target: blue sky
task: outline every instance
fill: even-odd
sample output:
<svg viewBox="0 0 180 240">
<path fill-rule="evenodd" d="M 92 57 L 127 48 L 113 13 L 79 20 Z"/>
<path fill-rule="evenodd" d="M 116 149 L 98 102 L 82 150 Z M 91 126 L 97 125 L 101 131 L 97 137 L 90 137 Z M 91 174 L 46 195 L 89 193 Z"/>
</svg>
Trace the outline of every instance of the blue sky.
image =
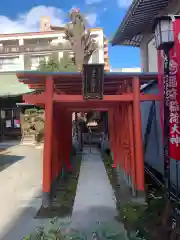
<svg viewBox="0 0 180 240">
<path fill-rule="evenodd" d="M 39 31 L 39 22 L 40 16 L 45 16 L 49 15 L 53 24 L 62 24 L 67 21 L 67 13 L 72 7 L 76 7 L 80 8 L 82 13 L 86 15 L 88 20 L 91 27 L 103 27 L 106 36 L 110 39 L 113 35 L 117 29 L 127 10 L 132 1 L 133 0 L 68 0 L 64 1 L 58 0 L 35 0 L 37 1 L 29 0 L 19 0 L 15 1 L 9 0 L 5 0 L 1 6 L 0 11 L 0 33 L 9 33 L 33 31 Z M 140 56 L 138 48 L 124 47 L 116 46 L 112 47 L 109 44 L 109 51 L 110 63 L 113 68 L 132 67 L 138 67 L 140 64 Z"/>
</svg>

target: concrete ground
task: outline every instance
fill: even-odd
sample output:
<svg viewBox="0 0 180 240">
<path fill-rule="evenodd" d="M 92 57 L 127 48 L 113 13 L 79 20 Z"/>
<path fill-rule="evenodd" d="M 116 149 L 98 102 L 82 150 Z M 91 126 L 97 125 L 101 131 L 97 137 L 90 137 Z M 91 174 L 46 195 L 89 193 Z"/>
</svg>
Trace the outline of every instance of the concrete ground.
<svg viewBox="0 0 180 240">
<path fill-rule="evenodd" d="M 42 149 L 36 149 L 32 146 L 25 146 L 15 145 L 0 153 L 0 161 L 11 159 L 11 164 L 7 168 L 0 172 L 0 192 L 1 196 L 0 203 L 0 240 L 21 240 L 24 236 L 33 231 L 38 226 L 44 223 L 45 225 L 49 223 L 48 219 L 41 220 L 39 219 L 34 219 L 41 205 L 42 157 Z M 108 178 L 100 153 L 96 148 L 92 148 L 91 152 L 89 148 L 85 148 L 84 151 L 78 184 L 71 222 L 71 227 L 86 230 L 98 222 L 105 223 L 117 224 L 119 230 L 125 234 L 125 230 L 122 223 L 117 223 L 115 217 L 117 216 L 115 196 Z"/>
<path fill-rule="evenodd" d="M 37 224 L 36 220 L 33 219 L 41 205 L 41 197 L 42 165 L 42 156 L 41 158 L 42 150 L 40 149 L 36 149 L 32 146 L 22 146 L 14 144 L 10 147 L 4 144 L 7 148 L 5 151 L 0 153 L 0 161 L 7 161 L 7 163 L 10 161 L 10 165 L 7 164 L 7 167 L 4 170 L 0 171 L 0 192 L 1 196 L 0 201 L 0 239 L 9 240 L 19 240 L 23 238 L 23 236 L 30 232 Z"/>
<path fill-rule="evenodd" d="M 91 148 L 85 148 L 84 151 L 78 184 L 73 210 L 72 219 L 72 223 L 73 227 L 80 229 L 85 231 L 99 222 L 104 223 L 118 224 L 118 228 L 120 232 L 124 233 L 126 235 L 124 227 L 122 223 L 117 223 L 116 218 L 118 214 L 116 208 L 116 201 L 115 196 L 106 172 L 99 150 L 95 148 L 89 149 Z"/>
</svg>

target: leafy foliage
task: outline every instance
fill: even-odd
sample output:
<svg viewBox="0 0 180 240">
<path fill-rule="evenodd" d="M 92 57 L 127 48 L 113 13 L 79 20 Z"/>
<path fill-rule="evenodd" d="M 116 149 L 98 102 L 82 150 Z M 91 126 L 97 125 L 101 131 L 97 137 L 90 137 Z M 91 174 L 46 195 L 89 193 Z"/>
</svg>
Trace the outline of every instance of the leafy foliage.
<svg viewBox="0 0 180 240">
<path fill-rule="evenodd" d="M 61 240 L 91 240 L 108 240 L 106 239 L 113 240 L 128 240 L 126 233 L 119 230 L 119 226 L 118 224 L 110 223 L 98 223 L 93 226 L 90 226 L 88 230 L 83 232 L 78 230 L 71 227 L 71 223 L 70 221 L 64 222 L 58 218 L 54 218 L 50 223 L 50 224 L 45 227 L 40 227 L 36 229 L 36 232 L 25 237 L 24 240 L 39 240 L 43 239 L 44 240 L 48 239 Z M 135 239 L 133 240 L 137 240 L 139 239 Z"/>
<path fill-rule="evenodd" d="M 148 195 L 148 204 L 140 204 L 133 201 L 122 201 L 121 197 L 118 201 L 118 194 L 116 194 L 117 198 L 117 206 L 119 213 L 118 219 L 123 222 L 128 234 L 129 240 L 148 240 L 165 239 L 164 236 L 166 232 L 164 228 L 162 228 L 161 220 L 162 216 L 163 209 L 165 208 L 165 199 L 163 199 L 164 193 L 160 191 L 153 194 Z M 114 181 L 115 175 L 113 171 L 112 164 L 113 162 L 111 157 L 106 154 L 103 154 L 104 161 L 105 167 L 112 185 L 115 191 L 116 192 L 116 187 L 118 190 L 118 185 L 116 181 Z"/>
<path fill-rule="evenodd" d="M 43 140 L 44 134 L 44 109 L 38 110 L 36 108 L 32 108 L 30 109 L 26 109 L 24 114 L 21 114 L 21 126 L 23 134 L 22 139 L 25 135 L 29 135 L 33 134 L 34 135 L 37 142 L 39 142 Z"/>
<path fill-rule="evenodd" d="M 76 70 L 75 64 L 73 60 L 69 58 L 68 53 L 64 52 L 64 55 L 62 59 L 60 60 L 54 56 L 52 56 L 46 61 L 45 59 L 41 61 L 39 66 L 38 70 L 42 72 L 75 72 Z"/>
</svg>

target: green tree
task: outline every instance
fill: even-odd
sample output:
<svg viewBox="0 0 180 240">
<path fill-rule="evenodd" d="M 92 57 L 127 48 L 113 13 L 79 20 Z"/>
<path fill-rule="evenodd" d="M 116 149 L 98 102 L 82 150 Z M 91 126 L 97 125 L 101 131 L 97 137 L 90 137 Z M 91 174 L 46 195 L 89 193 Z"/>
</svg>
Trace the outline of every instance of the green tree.
<svg viewBox="0 0 180 240">
<path fill-rule="evenodd" d="M 75 63 L 74 58 L 70 58 L 68 52 L 64 52 L 63 57 L 60 61 L 57 56 L 57 54 L 50 57 L 49 58 L 47 62 L 45 59 L 40 62 L 38 69 L 38 71 L 45 72 L 76 72 L 76 67 Z"/>
</svg>

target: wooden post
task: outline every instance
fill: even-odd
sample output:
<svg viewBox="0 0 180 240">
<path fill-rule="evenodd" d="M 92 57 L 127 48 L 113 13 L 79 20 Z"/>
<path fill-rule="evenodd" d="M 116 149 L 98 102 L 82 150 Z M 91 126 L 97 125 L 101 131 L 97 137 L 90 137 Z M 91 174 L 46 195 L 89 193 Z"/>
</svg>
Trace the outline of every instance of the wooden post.
<svg viewBox="0 0 180 240">
<path fill-rule="evenodd" d="M 120 118 L 119 105 L 117 105 L 116 109 L 115 107 L 114 118 L 115 118 L 114 125 L 114 129 L 113 129 L 115 136 L 115 142 L 116 140 L 115 145 L 116 157 L 115 162 L 116 160 L 115 164 L 115 166 L 116 168 L 118 164 L 119 167 L 121 154 L 120 145 L 120 134 L 121 136 L 120 128 Z"/>
<path fill-rule="evenodd" d="M 63 127 L 64 129 L 63 117 L 64 113 L 60 107 L 58 105 L 58 159 L 59 159 L 58 163 L 59 175 L 61 174 L 62 170 L 64 167 L 64 149 L 63 145 L 64 141 L 63 136 Z"/>
<path fill-rule="evenodd" d="M 63 163 L 63 169 L 65 173 L 65 161 L 66 155 L 65 157 L 66 152 L 65 154 L 66 150 L 66 126 L 65 115 L 65 111 L 64 108 L 61 112 L 61 127 L 60 131 L 61 135 L 61 155 Z"/>
<path fill-rule="evenodd" d="M 113 153 L 114 151 L 114 162 L 112 167 L 115 168 L 117 167 L 118 161 L 118 149 L 117 136 L 118 132 L 117 134 L 117 115 L 116 108 L 113 108 L 112 115 L 112 128 L 113 142 L 114 142 L 113 144 L 114 148 Z"/>
<path fill-rule="evenodd" d="M 114 118 L 114 108 L 111 108 L 108 113 L 108 120 L 110 132 L 110 143 L 113 155 L 113 163 L 112 167 L 115 168 L 116 168 L 117 160 L 116 142 L 115 133 L 116 129 Z"/>
<path fill-rule="evenodd" d="M 123 117 L 122 115 L 123 119 L 123 144 L 124 160 L 124 168 L 125 176 L 125 180 L 127 180 L 127 179 L 126 176 L 127 178 L 128 169 L 127 154 L 127 129 L 126 114 L 127 114 L 126 111 L 125 104 L 123 104 Z"/>
<path fill-rule="evenodd" d="M 79 135 L 78 122 L 77 112 L 75 112 L 75 128 L 76 136 L 75 137 L 78 142 L 79 140 Z"/>
<path fill-rule="evenodd" d="M 130 159 L 131 172 L 132 188 L 132 193 L 134 197 L 136 194 L 136 175 L 135 162 L 134 145 L 134 140 L 133 123 L 133 110 L 132 103 L 128 103 L 128 118 L 129 132 L 129 136 L 130 152 L 130 157 L 131 161 Z"/>
<path fill-rule="evenodd" d="M 56 103 L 54 107 L 55 108 L 54 111 L 54 129 L 53 133 L 54 137 L 54 150 L 53 154 L 54 154 L 53 158 L 55 162 L 54 165 L 55 163 L 54 169 L 55 167 L 55 175 L 56 181 L 60 174 L 61 161 L 60 154 L 61 148 L 60 141 L 61 137 L 60 136 L 60 132 L 59 130 L 61 125 L 60 122 L 60 115 L 59 113 L 60 111 Z"/>
<path fill-rule="evenodd" d="M 113 131 L 113 110 L 112 108 L 108 110 L 108 121 L 109 135 L 110 148 L 113 155 L 112 158 L 113 156 L 113 162 L 114 160 L 114 153 L 115 155 L 114 150 L 114 146 Z"/>
<path fill-rule="evenodd" d="M 123 135 L 122 137 L 123 129 L 123 120 L 122 111 L 122 107 L 123 106 L 119 105 L 119 129 L 120 127 L 119 132 L 120 132 L 119 139 L 119 144 L 120 158 L 120 162 L 119 162 L 121 170 L 123 170 Z"/>
<path fill-rule="evenodd" d="M 133 93 L 134 97 L 133 102 L 133 111 L 134 127 L 134 131 L 135 149 L 136 175 L 137 191 L 137 195 L 143 196 L 144 198 L 144 159 L 143 148 L 142 129 L 141 117 L 140 102 L 140 82 L 138 77 L 134 77 L 133 80 L 132 85 L 133 83 Z"/>
<path fill-rule="evenodd" d="M 68 114 L 70 113 L 65 112 L 64 115 L 63 131 L 64 135 L 63 133 L 64 149 L 64 157 L 66 170 L 67 172 L 71 172 L 72 171 L 72 167 L 70 161 L 70 154 L 71 148 L 70 150 L 70 145 L 72 145 L 72 132 L 70 128 L 71 127 L 72 129 L 72 117 L 70 120 L 70 116 L 72 116 Z M 71 141 L 70 139 L 71 136 Z M 71 119 L 71 123 L 70 121 Z"/>
<path fill-rule="evenodd" d="M 68 172 L 71 172 L 72 170 L 71 160 L 72 148 L 72 112 L 67 112 L 67 131 L 68 129 L 67 136 L 67 142 L 68 156 L 67 156 L 68 158 L 66 162 L 66 164 Z"/>
<path fill-rule="evenodd" d="M 127 184 L 130 185 L 130 146 L 129 133 L 128 116 L 128 103 L 125 103 L 124 106 L 124 124 L 125 122 L 124 127 L 125 125 L 124 130 L 124 136 L 125 146 L 124 144 L 125 150 L 125 162 L 126 166 L 125 170 L 127 175 Z"/>
<path fill-rule="evenodd" d="M 121 120 L 122 118 L 121 123 L 121 127 L 122 125 L 121 132 L 121 152 L 122 150 L 121 155 L 122 157 L 121 158 L 123 175 L 124 177 L 125 167 L 125 156 L 124 141 L 124 107 L 122 103 L 121 108 Z"/>
<path fill-rule="evenodd" d="M 44 143 L 43 162 L 43 194 L 42 203 L 45 208 L 49 207 L 50 206 L 50 202 L 51 184 L 52 177 L 51 173 L 52 169 L 51 170 L 52 160 L 52 143 L 53 119 L 53 98 L 54 84 L 53 80 L 51 76 L 50 76 L 46 78 L 45 83 L 45 94 L 46 98 L 45 99 L 45 130 Z"/>
</svg>

